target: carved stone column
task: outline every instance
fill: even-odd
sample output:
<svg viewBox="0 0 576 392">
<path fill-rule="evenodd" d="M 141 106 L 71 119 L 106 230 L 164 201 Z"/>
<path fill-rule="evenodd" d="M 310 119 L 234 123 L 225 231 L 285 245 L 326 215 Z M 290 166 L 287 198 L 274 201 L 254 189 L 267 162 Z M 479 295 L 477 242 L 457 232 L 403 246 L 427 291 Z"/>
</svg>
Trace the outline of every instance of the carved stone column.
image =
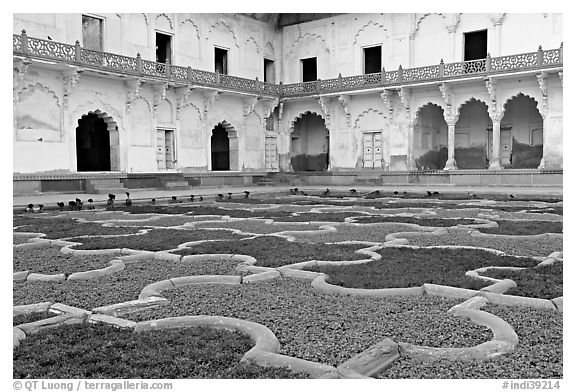
<svg viewBox="0 0 576 392">
<path fill-rule="evenodd" d="M 548 92 L 547 88 L 548 82 L 547 75 L 544 71 L 536 75 L 538 80 L 539 85 L 542 95 L 542 99 L 538 108 L 543 120 L 543 153 L 541 161 L 537 169 L 544 169 L 551 168 L 550 158 L 548 157 L 550 148 L 549 144 L 550 142 L 550 120 L 548 102 Z"/>
<path fill-rule="evenodd" d="M 501 166 L 500 157 L 500 142 L 501 138 L 500 134 L 500 126 L 503 115 L 502 113 L 498 113 L 490 116 L 492 121 L 493 128 L 492 137 L 492 155 L 490 159 L 489 169 L 496 170 L 500 170 L 504 168 Z"/>
<path fill-rule="evenodd" d="M 448 158 L 445 165 L 444 170 L 453 170 L 458 169 L 455 159 L 455 126 L 458 120 L 458 117 L 451 114 L 446 114 L 446 110 L 444 115 L 446 122 L 448 126 Z"/>
<path fill-rule="evenodd" d="M 417 168 L 416 167 L 414 155 L 414 135 L 415 119 L 410 119 L 408 129 L 408 139 L 407 162 L 407 169 L 410 170 L 416 170 Z"/>
<path fill-rule="evenodd" d="M 498 13 L 496 14 L 490 14 L 490 19 L 492 22 L 494 27 L 493 46 L 492 50 L 489 52 L 496 57 L 501 55 L 501 29 L 504 18 L 506 14 L 504 13 Z"/>
</svg>

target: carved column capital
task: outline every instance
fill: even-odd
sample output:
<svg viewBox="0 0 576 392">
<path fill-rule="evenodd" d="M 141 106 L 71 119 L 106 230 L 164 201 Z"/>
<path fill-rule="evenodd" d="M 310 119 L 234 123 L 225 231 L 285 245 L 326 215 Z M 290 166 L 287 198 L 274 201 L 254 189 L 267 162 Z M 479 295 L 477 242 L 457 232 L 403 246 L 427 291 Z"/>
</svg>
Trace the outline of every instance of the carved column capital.
<svg viewBox="0 0 576 392">
<path fill-rule="evenodd" d="M 494 14 L 489 14 L 489 17 L 495 27 L 496 26 L 502 25 L 506 13 L 492 13 Z"/>
<path fill-rule="evenodd" d="M 559 71 L 558 74 L 561 86 L 563 87 L 563 71 Z"/>
<path fill-rule="evenodd" d="M 541 112 L 542 117 L 546 117 L 548 114 L 548 98 L 547 93 L 548 77 L 547 73 L 543 71 L 544 72 L 537 73 L 536 75 L 542 95 L 542 99 L 541 104 L 539 108 L 540 114 Z"/>
<path fill-rule="evenodd" d="M 31 61 L 27 59 L 19 59 L 17 58 L 13 60 L 13 69 L 17 71 L 17 77 L 18 81 L 23 81 L 24 77 L 28 72 Z"/>
<path fill-rule="evenodd" d="M 439 85 L 439 89 L 446 106 L 452 106 L 453 96 L 452 88 L 451 88 L 449 84 L 445 83 L 442 83 Z"/>
</svg>

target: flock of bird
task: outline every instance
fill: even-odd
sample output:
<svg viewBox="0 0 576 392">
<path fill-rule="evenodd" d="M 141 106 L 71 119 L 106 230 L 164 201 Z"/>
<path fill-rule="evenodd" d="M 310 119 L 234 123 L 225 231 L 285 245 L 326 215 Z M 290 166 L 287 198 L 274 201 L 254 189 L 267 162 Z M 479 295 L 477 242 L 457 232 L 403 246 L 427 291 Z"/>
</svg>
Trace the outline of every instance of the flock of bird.
<svg viewBox="0 0 576 392">
<path fill-rule="evenodd" d="M 77 198 L 74 200 L 68 202 L 68 207 L 70 211 L 81 210 L 85 208 L 90 210 L 95 209 L 92 198 L 87 199 L 88 206 L 85 206 L 81 199 Z M 38 209 L 34 209 L 34 204 L 28 204 L 24 212 L 44 212 L 44 204 L 38 204 Z M 308 196 L 308 193 L 305 192 L 296 187 L 289 190 L 290 195 L 297 195 Z M 113 208 L 115 205 L 116 194 L 108 194 L 107 206 Z M 220 201 L 218 200 L 232 199 L 233 193 L 229 191 L 226 198 L 224 194 L 220 193 L 216 195 L 215 200 Z M 126 192 L 126 198 L 124 202 L 125 207 L 131 207 L 133 203 L 129 192 Z M 191 202 L 198 201 L 202 202 L 205 197 L 191 194 L 189 199 Z M 432 197 L 441 195 L 438 191 L 426 191 L 426 197 Z M 182 203 L 183 201 L 176 196 L 172 196 L 169 203 Z M 57 202 L 60 211 L 64 211 L 65 207 L 65 202 Z M 328 196 L 332 193 L 328 187 L 326 190 L 322 192 L 322 196 Z M 352 196 L 357 195 L 357 190 L 353 188 L 348 191 Z M 244 191 L 244 198 L 248 199 L 251 191 Z M 381 194 L 379 190 L 371 192 L 367 195 Z M 476 193 L 469 193 L 467 194 L 473 198 L 477 198 Z M 152 197 L 151 202 L 152 206 L 156 204 L 156 199 Z M 392 193 L 396 196 L 400 196 L 400 192 L 396 190 Z M 512 193 L 508 197 L 512 199 L 516 198 Z M 402 194 L 407 195 L 406 190 Z"/>
</svg>

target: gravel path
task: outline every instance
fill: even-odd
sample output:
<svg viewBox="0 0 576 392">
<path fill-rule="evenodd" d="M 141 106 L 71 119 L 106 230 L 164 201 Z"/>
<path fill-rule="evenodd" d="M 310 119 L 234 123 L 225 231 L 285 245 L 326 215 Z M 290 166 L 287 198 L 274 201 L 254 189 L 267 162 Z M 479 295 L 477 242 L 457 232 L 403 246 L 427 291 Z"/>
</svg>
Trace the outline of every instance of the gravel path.
<svg viewBox="0 0 576 392">
<path fill-rule="evenodd" d="M 13 258 L 13 272 L 28 270 L 32 272 L 48 274 L 64 273 L 66 274 L 102 268 L 108 266 L 109 261 L 121 254 L 111 255 L 88 255 L 76 256 L 60 252 L 60 248 L 54 247 L 43 247 L 45 248 L 27 249 L 14 249 Z"/>
<path fill-rule="evenodd" d="M 400 297 L 381 299 L 365 297 L 332 296 L 316 292 L 310 287 L 310 282 L 290 279 L 277 279 L 272 281 L 237 286 L 215 285 L 200 285 L 177 288 L 163 292 L 171 302 L 167 306 L 131 315 L 134 320 L 147 320 L 164 317 L 188 315 L 219 315 L 244 319 L 264 324 L 275 333 L 281 344 L 281 353 L 292 356 L 336 366 L 385 338 L 438 347 L 461 347 L 478 344 L 491 338 L 490 330 L 474 325 L 465 319 L 448 315 L 446 310 L 462 301 L 435 297 Z"/>
<path fill-rule="evenodd" d="M 563 243 L 562 239 L 552 238 L 516 238 L 510 237 L 506 238 L 502 237 L 475 237 L 465 233 L 453 231 L 447 234 L 439 236 L 435 235 L 414 235 L 410 234 L 401 236 L 409 240 L 409 245 L 420 246 L 434 246 L 447 245 L 470 246 L 490 248 L 502 251 L 509 255 L 533 257 L 540 257 L 547 256 L 551 253 L 557 251 L 562 251 L 563 247 Z"/>
<path fill-rule="evenodd" d="M 158 260 L 145 260 L 127 264 L 125 270 L 96 280 L 80 281 L 68 281 L 56 283 L 52 282 L 36 282 L 14 283 L 13 292 L 13 305 L 31 304 L 48 301 L 53 302 L 59 302 L 86 309 L 137 299 L 140 292 L 147 284 L 162 280 L 182 276 L 213 274 L 236 274 L 234 270 L 238 263 L 227 261 L 211 261 L 188 263 Z"/>
<path fill-rule="evenodd" d="M 405 358 L 395 362 L 378 377 L 382 378 L 464 378 L 495 379 L 499 378 L 510 379 L 532 379 L 563 378 L 563 343 L 562 333 L 563 319 L 562 314 L 552 310 L 514 306 L 504 307 L 490 304 L 481 309 L 501 317 L 513 327 L 519 338 L 519 343 L 513 352 L 500 356 L 488 361 L 464 361 L 458 362 L 445 360 L 422 362 Z"/>
</svg>

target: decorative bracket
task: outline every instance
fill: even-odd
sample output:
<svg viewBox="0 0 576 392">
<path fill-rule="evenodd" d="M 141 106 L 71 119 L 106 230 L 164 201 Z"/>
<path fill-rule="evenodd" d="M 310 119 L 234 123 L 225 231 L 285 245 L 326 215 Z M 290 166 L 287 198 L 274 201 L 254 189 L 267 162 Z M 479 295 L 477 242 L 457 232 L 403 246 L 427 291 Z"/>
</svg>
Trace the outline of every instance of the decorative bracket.
<svg viewBox="0 0 576 392">
<path fill-rule="evenodd" d="M 23 80 L 25 75 L 28 71 L 31 61 L 27 59 L 14 59 L 13 63 L 13 67 L 17 72 L 17 77 L 19 81 Z"/>
<path fill-rule="evenodd" d="M 279 104 L 279 100 L 280 99 L 277 98 L 270 100 L 265 100 L 264 103 L 264 113 L 263 111 L 264 118 L 268 118 Z"/>
<path fill-rule="evenodd" d="M 452 105 L 452 101 L 453 95 L 451 87 L 446 83 L 441 83 L 439 86 L 440 91 L 446 105 L 446 106 L 451 107 Z"/>
<path fill-rule="evenodd" d="M 339 101 L 344 111 L 346 116 L 346 120 L 348 127 L 351 127 L 351 115 L 349 106 L 351 98 L 350 95 L 345 95 L 343 94 L 339 96 Z"/>
<path fill-rule="evenodd" d="M 80 75 L 83 71 L 83 69 L 76 67 L 69 67 L 63 74 L 63 106 L 65 109 L 68 108 L 68 98 L 73 89 L 77 84 L 79 80 Z"/>
<path fill-rule="evenodd" d="M 489 113 L 490 117 L 493 121 L 500 121 L 503 116 L 503 111 L 498 109 L 497 102 L 497 83 L 495 79 L 491 78 L 486 78 L 484 81 L 491 100 Z"/>
<path fill-rule="evenodd" d="M 175 89 L 177 98 L 176 117 L 178 119 L 180 119 L 180 113 L 181 109 L 187 105 L 189 101 L 189 98 L 191 94 L 194 89 L 195 88 L 190 85 L 183 87 L 179 87 Z"/>
<path fill-rule="evenodd" d="M 389 114 L 389 118 L 391 118 L 393 113 L 393 109 L 392 98 L 393 92 L 394 91 L 385 89 L 380 95 L 384 103 L 384 106 L 386 110 L 387 110 Z"/>
<path fill-rule="evenodd" d="M 540 111 L 543 117 L 547 116 L 548 112 L 548 104 L 547 87 L 548 83 L 547 73 L 543 71 L 544 72 L 537 73 L 536 75 L 542 95 L 542 107 Z"/>
<path fill-rule="evenodd" d="M 411 93 L 411 89 L 406 87 L 401 87 L 399 91 L 398 89 L 398 95 L 399 93 L 400 100 L 405 109 L 407 118 L 410 119 L 410 109 Z"/>
<path fill-rule="evenodd" d="M 166 96 L 168 87 L 168 83 L 160 83 L 162 84 L 157 84 L 153 85 L 154 98 L 153 113 L 153 117 L 156 118 L 157 114 L 157 109 L 159 105 L 162 101 L 166 99 Z"/>
<path fill-rule="evenodd" d="M 140 96 L 140 92 L 142 87 L 142 85 L 145 81 L 144 79 L 140 78 L 138 78 L 138 79 L 126 81 L 127 93 L 127 97 L 126 106 L 128 113 L 130 110 L 130 106 L 132 102 Z"/>
<path fill-rule="evenodd" d="M 329 112 L 330 98 L 326 97 L 318 97 L 318 102 L 320 106 L 324 116 L 325 122 L 327 129 L 330 125 L 330 114 Z"/>
<path fill-rule="evenodd" d="M 212 91 L 204 93 L 204 118 L 206 119 L 208 115 L 208 112 L 210 108 L 218 99 L 220 95 L 220 91 Z"/>
<path fill-rule="evenodd" d="M 489 17 L 492 22 L 494 26 L 502 25 L 506 13 L 492 13 L 494 14 L 489 14 Z"/>
<path fill-rule="evenodd" d="M 563 87 L 563 71 L 559 71 L 558 74 L 561 86 Z"/>
<path fill-rule="evenodd" d="M 257 96 L 253 96 L 244 100 L 243 101 L 243 125 L 246 125 L 247 120 L 247 116 L 253 111 L 258 101 L 258 97 Z"/>
</svg>

